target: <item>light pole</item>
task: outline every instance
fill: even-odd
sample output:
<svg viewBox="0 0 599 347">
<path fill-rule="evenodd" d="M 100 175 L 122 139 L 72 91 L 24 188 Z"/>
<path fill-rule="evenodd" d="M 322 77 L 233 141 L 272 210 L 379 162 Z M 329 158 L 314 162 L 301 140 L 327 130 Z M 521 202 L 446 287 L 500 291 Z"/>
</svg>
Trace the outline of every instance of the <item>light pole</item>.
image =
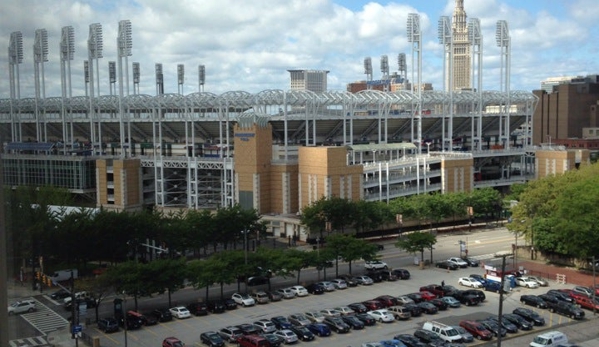
<svg viewBox="0 0 599 347">
<path fill-rule="evenodd" d="M 246 266 L 248 263 L 247 243 L 247 235 L 249 231 L 250 230 L 245 229 L 240 232 L 244 235 L 244 261 Z"/>
<path fill-rule="evenodd" d="M 402 214 L 396 214 L 396 221 L 399 227 L 399 235 L 401 235 L 402 231 L 403 218 Z"/>
<path fill-rule="evenodd" d="M 430 148 L 431 142 L 427 142 L 425 143 L 427 146 L 427 154 L 430 158 Z"/>
<path fill-rule="evenodd" d="M 317 257 L 319 264 L 320 262 L 320 251 L 319 253 L 320 245 L 320 237 L 318 237 L 316 238 L 317 248 Z M 320 281 L 320 264 L 317 268 L 318 276 L 318 281 Z"/>
</svg>

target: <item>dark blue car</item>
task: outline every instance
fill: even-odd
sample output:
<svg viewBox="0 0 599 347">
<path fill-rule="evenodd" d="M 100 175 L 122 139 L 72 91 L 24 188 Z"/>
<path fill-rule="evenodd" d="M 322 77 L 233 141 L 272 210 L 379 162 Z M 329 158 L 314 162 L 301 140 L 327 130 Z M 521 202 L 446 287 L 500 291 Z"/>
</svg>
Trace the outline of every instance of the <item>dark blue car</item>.
<svg viewBox="0 0 599 347">
<path fill-rule="evenodd" d="M 488 291 L 499 293 L 501 289 L 501 284 L 500 282 L 492 281 L 485 281 L 487 282 L 483 284 L 485 290 Z"/>
<path fill-rule="evenodd" d="M 331 331 L 327 325 L 323 323 L 312 323 L 307 326 L 308 329 L 314 334 L 320 337 L 330 336 L 331 335 Z"/>
</svg>

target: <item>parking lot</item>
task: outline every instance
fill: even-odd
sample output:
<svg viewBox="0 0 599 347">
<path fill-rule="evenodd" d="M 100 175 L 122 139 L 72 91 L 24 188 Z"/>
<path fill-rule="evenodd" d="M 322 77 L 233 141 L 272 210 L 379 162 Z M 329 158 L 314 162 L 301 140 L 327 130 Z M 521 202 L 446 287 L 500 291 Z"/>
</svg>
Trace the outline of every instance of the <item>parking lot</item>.
<svg viewBox="0 0 599 347">
<path fill-rule="evenodd" d="M 466 289 L 457 284 L 458 278 L 473 273 L 483 274 L 482 268 L 469 268 L 450 271 L 433 268 L 421 269 L 414 266 L 408 268 L 412 275 L 410 280 L 377 283 L 370 286 L 360 286 L 319 295 L 311 295 L 301 298 L 290 299 L 272 303 L 228 311 L 224 313 L 167 322 L 133 331 L 127 333 L 127 346 L 137 347 L 157 345 L 167 336 L 177 336 L 189 346 L 200 345 L 199 338 L 200 333 L 211 330 L 216 331 L 224 327 L 244 323 L 250 323 L 263 318 L 269 318 L 279 315 L 287 316 L 293 313 L 336 307 L 371 299 L 381 295 L 391 295 L 396 296 L 417 291 L 422 286 L 443 281 L 460 289 Z M 344 334 L 333 333 L 330 337 L 317 338 L 311 342 L 298 342 L 302 345 L 351 346 L 359 346 L 363 343 L 388 339 L 400 333 L 411 333 L 429 319 L 456 325 L 463 319 L 478 319 L 497 314 L 499 307 L 499 294 L 486 292 L 487 300 L 478 306 L 454 308 L 431 315 L 424 315 L 404 321 L 398 321 L 391 323 L 378 323 L 374 326 Z M 548 323 L 543 327 L 535 327 L 532 332 L 509 334 L 504 339 L 503 346 L 521 346 L 523 341 L 529 341 L 542 330 L 553 329 L 572 323 L 569 318 L 527 306 L 542 315 Z M 503 313 L 507 313 L 520 306 L 519 297 L 523 294 L 539 294 L 547 291 L 547 287 L 528 289 L 517 287 L 504 297 Z M 100 336 L 102 347 L 125 346 L 125 337 L 123 332 L 104 334 L 93 326 L 89 326 L 91 335 Z M 566 288 L 571 286 L 551 282 L 549 288 Z M 587 311 L 587 320 L 593 319 L 593 315 Z M 485 345 L 476 341 L 468 345 Z"/>
</svg>

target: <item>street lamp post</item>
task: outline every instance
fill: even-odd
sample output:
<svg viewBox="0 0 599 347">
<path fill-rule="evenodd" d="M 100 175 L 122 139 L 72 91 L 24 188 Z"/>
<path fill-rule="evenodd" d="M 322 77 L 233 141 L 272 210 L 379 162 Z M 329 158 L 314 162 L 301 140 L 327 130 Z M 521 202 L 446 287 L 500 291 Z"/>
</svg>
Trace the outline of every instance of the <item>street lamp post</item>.
<svg viewBox="0 0 599 347">
<path fill-rule="evenodd" d="M 403 218 L 402 214 L 397 214 L 396 217 L 396 221 L 399 227 L 399 235 L 401 235 L 402 231 Z"/>
<path fill-rule="evenodd" d="M 244 235 L 244 261 L 246 266 L 248 264 L 248 260 L 247 243 L 247 235 L 249 231 L 250 230 L 245 229 L 240 232 Z"/>
</svg>

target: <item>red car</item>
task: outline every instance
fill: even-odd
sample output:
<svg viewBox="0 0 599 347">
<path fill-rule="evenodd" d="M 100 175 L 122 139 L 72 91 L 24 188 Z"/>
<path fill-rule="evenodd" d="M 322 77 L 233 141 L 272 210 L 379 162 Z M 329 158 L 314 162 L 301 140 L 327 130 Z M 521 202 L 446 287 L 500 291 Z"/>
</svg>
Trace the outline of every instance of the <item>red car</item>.
<svg viewBox="0 0 599 347">
<path fill-rule="evenodd" d="M 438 297 L 434 294 L 428 291 L 420 291 L 420 294 L 422 298 L 426 301 L 429 301 L 436 298 Z"/>
<path fill-rule="evenodd" d="M 366 307 L 368 311 L 376 310 L 385 308 L 385 307 L 380 301 L 376 300 L 368 300 L 361 303 Z"/>
<path fill-rule="evenodd" d="M 426 286 L 420 287 L 420 292 L 425 291 L 426 291 L 430 292 L 434 294 L 439 298 L 443 297 L 445 294 L 445 293 L 442 286 L 435 284 L 431 284 Z"/>
<path fill-rule="evenodd" d="M 389 307 L 394 306 L 399 304 L 399 301 L 394 297 L 390 295 L 384 295 L 377 297 L 372 300 L 376 300 L 382 303 L 385 307 Z"/>
<path fill-rule="evenodd" d="M 162 347 L 185 347 L 185 345 L 182 341 L 175 337 L 168 337 L 163 340 Z"/>
<path fill-rule="evenodd" d="M 493 333 L 485 328 L 483 325 L 475 321 L 464 320 L 459 322 L 459 326 L 463 328 L 467 331 L 474 337 L 480 340 L 491 340 L 493 337 Z"/>
<path fill-rule="evenodd" d="M 571 295 L 574 300 L 575 304 L 576 304 L 584 308 L 591 310 L 599 310 L 599 300 L 597 299 L 593 300 L 593 298 L 590 298 L 582 294 L 573 294 Z"/>
</svg>

